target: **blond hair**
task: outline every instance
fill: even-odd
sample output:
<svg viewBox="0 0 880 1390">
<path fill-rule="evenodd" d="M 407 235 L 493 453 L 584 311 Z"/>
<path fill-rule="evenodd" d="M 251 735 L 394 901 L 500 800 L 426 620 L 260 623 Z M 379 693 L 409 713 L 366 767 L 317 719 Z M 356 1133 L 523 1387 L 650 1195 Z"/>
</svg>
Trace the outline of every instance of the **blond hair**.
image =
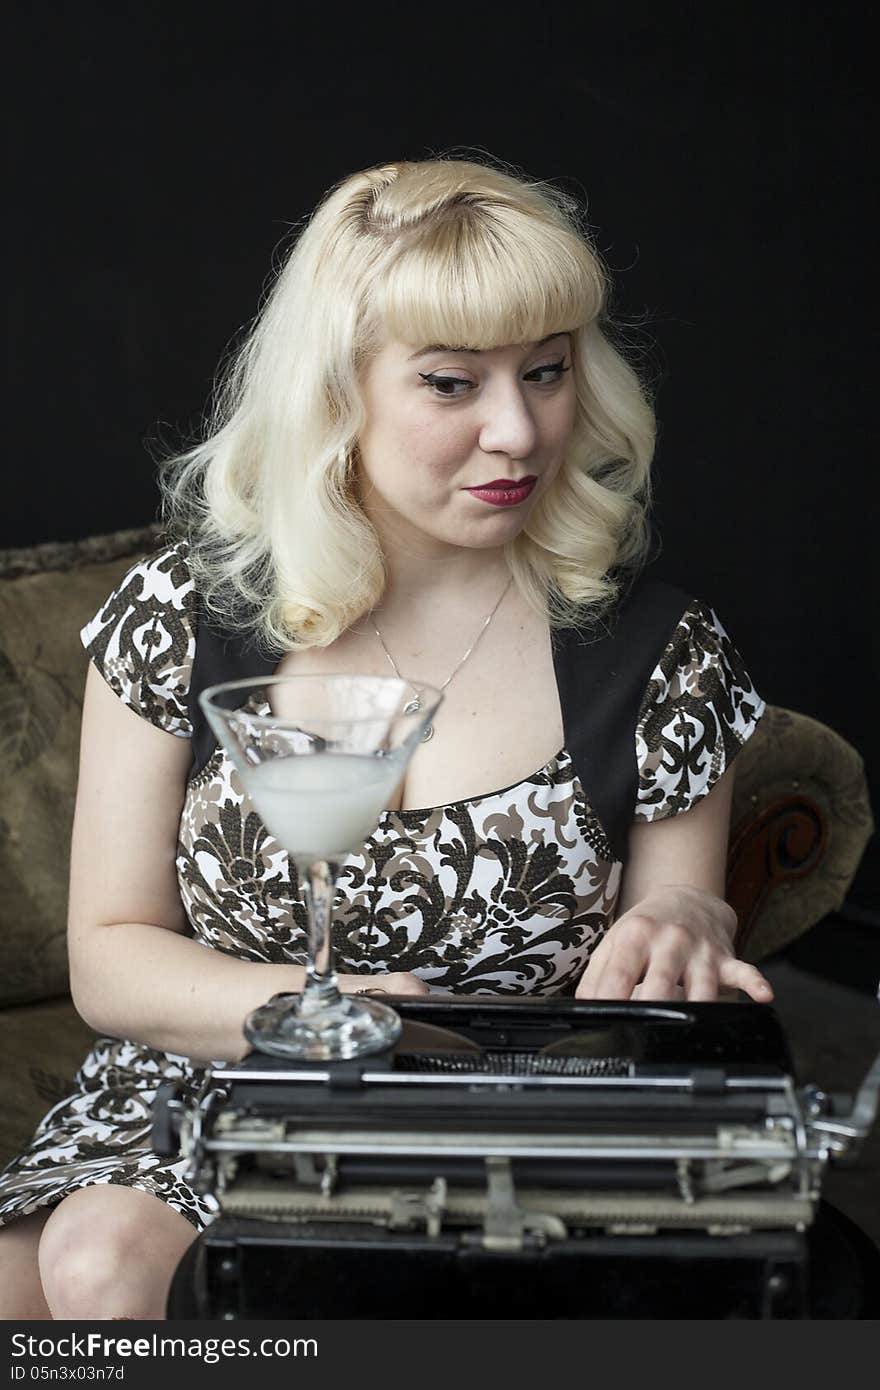
<svg viewBox="0 0 880 1390">
<path fill-rule="evenodd" d="M 538 500 L 523 530 L 504 547 L 509 569 L 521 593 L 553 626 L 588 626 L 617 597 L 622 575 L 646 564 L 650 542 L 648 518 L 655 423 L 647 388 L 613 342 L 607 316 L 608 280 L 575 198 L 546 182 L 531 181 L 486 163 L 442 157 L 389 164 L 352 174 L 328 191 L 297 237 L 251 330 L 218 387 L 207 439 L 160 465 L 159 480 L 167 532 L 187 539 L 194 583 L 206 610 L 229 630 L 250 632 L 263 649 L 293 650 L 328 645 L 380 601 L 387 575 L 377 534 L 356 499 L 352 470 L 365 413 L 359 382 L 374 353 L 391 337 L 409 343 L 451 342 L 485 349 L 570 331 L 576 399 L 575 422 L 563 463 L 549 491 Z"/>
</svg>

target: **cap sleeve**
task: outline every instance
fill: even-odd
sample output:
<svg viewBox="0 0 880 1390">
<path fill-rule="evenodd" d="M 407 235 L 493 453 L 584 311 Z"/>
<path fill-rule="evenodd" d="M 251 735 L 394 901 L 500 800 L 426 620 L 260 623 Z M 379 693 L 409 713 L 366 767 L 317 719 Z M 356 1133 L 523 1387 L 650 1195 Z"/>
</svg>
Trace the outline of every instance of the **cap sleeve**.
<svg viewBox="0 0 880 1390">
<path fill-rule="evenodd" d="M 697 599 L 687 606 L 648 682 L 637 723 L 636 748 L 639 782 L 634 818 L 638 822 L 649 822 L 687 811 L 713 788 L 746 740 L 752 735 L 766 707 L 763 699 L 757 694 L 740 656 L 713 609 Z"/>
<path fill-rule="evenodd" d="M 154 725 L 178 737 L 192 737 L 188 700 L 195 646 L 195 593 L 186 558 L 186 542 L 178 542 L 138 561 L 129 570 L 92 619 L 79 632 L 84 648 L 104 679 L 127 706 Z"/>
</svg>

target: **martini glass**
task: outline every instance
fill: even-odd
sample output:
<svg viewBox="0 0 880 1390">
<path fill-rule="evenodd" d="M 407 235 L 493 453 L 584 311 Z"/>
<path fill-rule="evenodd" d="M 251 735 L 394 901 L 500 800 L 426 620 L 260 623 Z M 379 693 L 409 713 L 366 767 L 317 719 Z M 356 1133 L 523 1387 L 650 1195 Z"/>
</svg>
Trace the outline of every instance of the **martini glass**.
<svg viewBox="0 0 880 1390">
<path fill-rule="evenodd" d="M 402 1027 L 397 1012 L 373 999 L 343 995 L 339 990 L 332 959 L 331 922 L 335 885 L 342 860 L 361 847 L 403 778 L 410 758 L 444 697 L 438 690 L 389 676 L 301 675 L 238 679 L 208 688 L 198 697 L 208 721 L 239 772 L 245 791 L 272 836 L 286 849 L 297 869 L 308 918 L 306 978 L 302 994 L 279 994 L 246 1018 L 243 1033 L 256 1050 L 284 1057 L 316 1060 L 349 1058 L 385 1049 L 396 1041 Z"/>
</svg>

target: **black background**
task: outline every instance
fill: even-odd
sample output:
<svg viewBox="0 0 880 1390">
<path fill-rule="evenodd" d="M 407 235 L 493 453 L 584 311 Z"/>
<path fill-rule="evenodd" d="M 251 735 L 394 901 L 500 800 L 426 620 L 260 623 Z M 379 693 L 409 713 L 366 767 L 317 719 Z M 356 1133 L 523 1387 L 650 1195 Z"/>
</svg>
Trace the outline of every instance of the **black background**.
<svg viewBox="0 0 880 1390">
<path fill-rule="evenodd" d="M 876 230 L 866 7 L 844 4 L 587 4 L 583 8 L 388 4 L 353 9 L 214 3 L 17 5 L 6 63 L 10 137 L 8 287 L 12 309 L 9 471 L 0 547 L 66 539 L 147 523 L 157 514 L 153 456 L 177 448 L 197 431 L 218 362 L 253 315 L 278 249 L 330 185 L 354 170 L 387 160 L 485 152 L 581 197 L 616 285 L 615 304 L 644 369 L 658 383 L 657 526 L 664 547 L 654 570 L 714 605 L 766 701 L 806 713 L 832 726 L 865 756 L 876 806 L 880 759 L 871 665 L 877 544 L 869 290 Z M 877 854 L 867 854 L 850 897 L 868 909 L 879 901 Z"/>
</svg>

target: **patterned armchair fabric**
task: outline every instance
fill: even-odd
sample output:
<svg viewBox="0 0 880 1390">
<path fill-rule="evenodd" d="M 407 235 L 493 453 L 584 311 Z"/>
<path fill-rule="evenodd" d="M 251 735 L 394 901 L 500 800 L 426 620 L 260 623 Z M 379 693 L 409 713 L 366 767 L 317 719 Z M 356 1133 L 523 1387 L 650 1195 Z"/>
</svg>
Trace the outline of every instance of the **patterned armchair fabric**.
<svg viewBox="0 0 880 1390">
<path fill-rule="evenodd" d="M 79 728 L 87 660 L 79 639 L 79 627 L 90 617 L 131 563 L 131 554 L 152 549 L 157 527 L 70 543 L 0 552 L 0 762 L 5 798 L 0 817 L 0 921 L 5 969 L 0 980 L 0 1006 L 62 996 L 68 992 L 65 931 L 69 846 L 78 767 Z"/>
<path fill-rule="evenodd" d="M 158 525 L 70 543 L 0 552 L 0 761 L 5 793 L 0 819 L 0 931 L 5 969 L 0 976 L 0 1042 L 5 1092 L 0 1119 L 0 1164 L 24 1143 L 48 1104 L 63 1093 L 91 1040 L 92 1032 L 77 1016 L 69 999 L 65 934 L 69 846 L 77 774 L 80 713 L 87 659 L 77 634 L 136 559 L 158 545 Z M 738 953 L 755 962 L 774 952 L 842 904 L 873 826 L 862 761 L 857 752 L 833 730 L 802 714 L 771 706 L 737 758 L 726 894 L 740 915 Z"/>
</svg>

